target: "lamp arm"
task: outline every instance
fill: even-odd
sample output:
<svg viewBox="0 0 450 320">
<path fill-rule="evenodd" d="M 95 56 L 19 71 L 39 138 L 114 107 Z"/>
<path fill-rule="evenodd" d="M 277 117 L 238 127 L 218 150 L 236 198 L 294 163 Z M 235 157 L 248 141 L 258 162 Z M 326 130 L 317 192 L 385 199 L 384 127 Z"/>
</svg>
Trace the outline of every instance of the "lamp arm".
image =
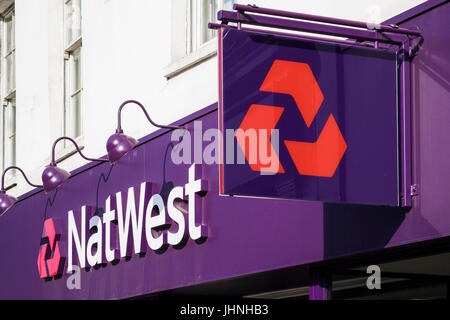
<svg viewBox="0 0 450 320">
<path fill-rule="evenodd" d="M 14 166 L 11 166 L 9 167 L 3 171 L 2 178 L 1 192 L 3 193 L 5 192 L 4 183 L 5 176 L 6 172 L 12 169 L 15 169 L 21 172 L 24 178 L 28 184 L 34 187 L 40 188 L 44 186 L 40 185 L 36 185 L 30 182 L 27 177 L 23 170 L 18 167 Z"/>
<path fill-rule="evenodd" d="M 186 130 L 186 128 L 179 126 L 164 125 L 160 125 L 154 122 L 150 117 L 144 106 L 139 102 L 135 100 L 127 100 L 120 105 L 118 112 L 118 126 L 116 132 L 117 133 L 123 133 L 123 131 L 121 125 L 121 112 L 124 106 L 130 103 L 132 103 L 136 104 L 141 108 L 149 122 L 153 125 L 160 128 L 173 129 L 182 129 Z"/>
<path fill-rule="evenodd" d="M 86 160 L 90 161 L 107 162 L 109 161 L 106 159 L 95 159 L 86 157 L 81 151 L 77 143 L 72 138 L 66 137 L 61 137 L 56 140 L 55 141 L 52 148 L 52 156 L 51 165 L 54 166 L 56 165 L 55 156 L 55 148 L 58 142 L 62 140 L 67 140 L 71 141 L 74 145 L 77 151 L 80 155 L 80 156 Z"/>
</svg>

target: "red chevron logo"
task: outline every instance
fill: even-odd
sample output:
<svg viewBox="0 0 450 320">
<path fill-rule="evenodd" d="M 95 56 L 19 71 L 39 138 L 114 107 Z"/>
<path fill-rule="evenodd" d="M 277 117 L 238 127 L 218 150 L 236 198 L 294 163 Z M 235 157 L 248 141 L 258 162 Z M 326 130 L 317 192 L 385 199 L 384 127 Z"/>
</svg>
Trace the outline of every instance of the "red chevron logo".
<svg viewBox="0 0 450 320">
<path fill-rule="evenodd" d="M 61 257 L 61 253 L 57 237 L 58 234 L 56 233 L 53 219 L 52 218 L 45 220 L 43 234 L 41 240 L 41 245 L 40 252 L 38 256 L 37 262 L 40 278 L 45 278 L 54 276 L 62 274 L 63 268 L 63 260 Z"/>
<path fill-rule="evenodd" d="M 283 173 L 285 172 L 270 141 L 270 134 L 267 133 L 275 128 L 285 108 L 272 106 L 256 105 L 251 105 L 236 134 L 236 138 L 252 170 L 263 172 Z M 269 151 L 276 163 L 273 167 L 279 169 L 275 171 L 266 163 L 257 155 L 265 154 Z M 261 144 L 259 140 L 264 138 L 260 136 L 260 132 L 265 132 L 265 141 Z M 259 147 L 264 146 L 266 147 L 265 152 L 260 152 Z M 253 136 L 249 133 L 254 132 Z"/>
<path fill-rule="evenodd" d="M 295 102 L 300 113 L 308 128 L 310 127 L 324 100 L 323 94 L 308 64 L 282 60 L 275 60 L 260 88 L 261 91 L 291 95 Z M 331 114 L 316 142 L 284 141 L 286 146 L 299 174 L 304 175 L 323 177 L 332 177 L 336 170 L 347 148 L 347 145 L 333 115 Z M 264 130 L 274 130 L 284 110 L 283 107 L 256 105 L 251 105 L 238 130 L 236 136 L 238 142 L 252 170 L 257 171 L 269 171 L 266 164 L 262 163 L 259 158 L 255 160 L 254 152 L 260 145 L 259 137 L 248 143 L 245 142 L 246 135 L 242 134 L 253 128 L 257 132 Z M 266 150 L 275 151 L 270 141 L 270 136 L 266 136 Z M 273 173 L 285 173 L 283 167 L 276 156 L 278 171 Z M 251 142 L 257 146 L 252 147 Z"/>
</svg>

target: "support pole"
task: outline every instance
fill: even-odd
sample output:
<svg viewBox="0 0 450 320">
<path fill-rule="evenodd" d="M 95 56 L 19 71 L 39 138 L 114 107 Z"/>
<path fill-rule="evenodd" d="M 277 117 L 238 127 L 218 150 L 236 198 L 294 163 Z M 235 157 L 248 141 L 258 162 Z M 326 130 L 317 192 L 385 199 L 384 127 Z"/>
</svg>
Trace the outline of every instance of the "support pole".
<svg viewBox="0 0 450 320">
<path fill-rule="evenodd" d="M 332 284 L 331 275 L 319 271 L 315 271 L 310 273 L 309 300 L 331 300 Z"/>
</svg>

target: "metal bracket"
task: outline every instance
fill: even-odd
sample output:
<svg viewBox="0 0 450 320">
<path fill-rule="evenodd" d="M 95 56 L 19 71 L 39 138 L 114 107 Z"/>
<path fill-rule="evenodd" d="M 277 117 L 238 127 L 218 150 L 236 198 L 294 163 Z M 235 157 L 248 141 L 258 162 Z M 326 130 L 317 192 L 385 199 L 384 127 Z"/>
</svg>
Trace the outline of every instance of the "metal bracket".
<svg viewBox="0 0 450 320">
<path fill-rule="evenodd" d="M 417 184 L 413 184 L 412 186 L 411 184 L 410 190 L 410 194 L 411 196 L 415 196 L 419 195 L 419 185 Z"/>
<path fill-rule="evenodd" d="M 401 197 L 400 206 L 411 207 L 411 197 L 418 194 L 418 186 L 412 186 L 411 176 L 411 61 L 424 41 L 420 30 L 414 30 L 401 27 L 397 25 L 385 25 L 381 24 L 374 30 L 369 30 L 366 22 L 334 18 L 286 11 L 257 7 L 249 5 L 233 4 L 234 11 L 219 11 L 217 17 L 221 24 L 211 22 L 208 26 L 213 29 L 224 28 L 236 28 L 232 26 L 224 26 L 224 23 L 232 22 L 237 24 L 239 29 L 244 31 L 259 32 L 295 37 L 317 41 L 325 41 L 353 46 L 368 46 L 380 50 L 395 49 L 399 59 L 398 63 L 400 114 L 400 158 L 401 166 L 400 179 Z M 302 34 L 284 33 L 283 30 L 312 33 L 322 35 L 317 37 Z M 271 30 L 251 29 L 246 25 L 268 28 L 273 28 L 277 31 Z M 342 37 L 347 39 L 335 39 L 335 37 Z"/>
<path fill-rule="evenodd" d="M 415 57 L 413 56 L 417 55 L 417 54 L 421 47 L 424 42 L 424 38 L 425 37 L 421 36 L 417 39 L 414 39 L 415 42 L 411 47 L 409 51 L 409 54 L 410 58 Z"/>
</svg>

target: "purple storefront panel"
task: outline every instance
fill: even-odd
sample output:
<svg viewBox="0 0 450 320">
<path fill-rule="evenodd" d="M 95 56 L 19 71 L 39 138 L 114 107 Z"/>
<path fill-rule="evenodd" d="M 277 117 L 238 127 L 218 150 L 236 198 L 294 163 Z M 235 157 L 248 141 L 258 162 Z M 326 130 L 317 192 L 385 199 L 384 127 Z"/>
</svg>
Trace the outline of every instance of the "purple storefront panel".
<svg viewBox="0 0 450 320">
<path fill-rule="evenodd" d="M 450 207 L 448 182 L 450 181 L 450 133 L 450 36 L 449 29 L 450 5 L 448 1 L 437 0 L 425 2 L 417 7 L 389 20 L 384 24 L 396 24 L 403 28 L 420 29 L 425 41 L 411 63 L 412 137 L 412 183 L 417 186 L 418 194 L 412 197 L 412 209 L 352 205 L 324 204 L 324 254 L 326 258 L 377 249 L 391 247 L 450 236 Z"/>
<path fill-rule="evenodd" d="M 171 159 L 170 133 L 159 135 L 137 148 L 112 167 L 108 164 L 97 165 L 80 172 L 67 181 L 59 191 L 48 195 L 40 192 L 18 203 L 1 218 L 0 225 L 1 244 L 0 249 L 0 299 L 100 299 L 123 298 L 278 268 L 302 264 L 323 259 L 322 204 L 298 201 L 269 200 L 223 197 L 218 194 L 218 165 L 202 165 L 202 176 L 208 183 L 208 192 L 201 200 L 203 221 L 208 228 L 208 238 L 202 243 L 197 243 L 189 239 L 184 247 L 175 249 L 171 246 L 164 252 L 155 252 L 149 249 L 144 257 L 133 255 L 129 261 L 122 260 L 116 265 L 109 263 L 97 270 L 81 271 L 81 290 L 69 290 L 65 284 L 69 276 L 66 262 L 63 277 L 49 281 L 40 278 L 37 263 L 44 223 L 44 219 L 51 218 L 67 221 L 68 210 L 80 210 L 82 205 L 105 208 L 105 198 L 120 191 L 126 192 L 129 187 L 136 186 L 145 181 L 153 183 L 152 192 L 163 196 L 175 186 L 184 186 L 188 181 L 189 164 L 174 165 Z M 217 110 L 196 120 L 202 122 L 203 131 L 217 127 Z M 67 251 L 67 227 L 56 231 L 62 234 L 60 243 L 61 251 Z M 188 128 L 194 128 L 191 122 Z M 76 221 L 80 217 L 75 213 Z"/>
<path fill-rule="evenodd" d="M 223 194 L 316 200 L 320 201 L 399 206 L 398 106 L 397 59 L 395 52 L 333 44 L 224 28 L 221 33 L 222 86 L 221 127 L 224 133 L 223 152 Z M 263 148 L 270 150 L 270 144 L 262 145 L 263 138 L 247 140 L 247 147 L 243 147 L 244 139 L 226 133 L 237 129 L 248 130 L 278 130 L 279 148 L 273 148 L 272 152 L 277 153 L 279 163 L 272 172 L 256 161 Z M 251 143 L 259 147 L 259 154 L 251 160 Z M 249 148 L 245 152 L 245 164 L 238 164 L 244 148 Z M 234 139 L 238 145 L 236 152 L 232 146 Z M 260 174 L 269 171 L 276 174 Z M 272 134 L 272 145 L 276 143 Z M 252 160 L 255 165 L 248 165 Z"/>
<path fill-rule="evenodd" d="M 419 51 L 412 61 L 411 69 L 412 79 L 411 83 L 412 101 L 412 148 L 413 152 L 412 165 L 412 172 L 413 184 L 417 185 L 419 195 L 413 198 L 413 208 L 391 239 L 390 246 L 399 243 L 409 242 L 412 234 L 416 240 L 428 238 L 430 233 L 435 234 L 449 235 L 450 221 L 449 183 L 450 179 L 450 121 L 450 35 L 449 31 L 450 2 L 432 0 L 424 3 L 408 13 L 409 18 L 395 21 L 401 26 L 412 29 L 419 28 L 424 38 L 424 42 Z"/>
<path fill-rule="evenodd" d="M 16 205 L 0 218 L 0 299 L 109 299 L 130 297 L 175 288 L 313 262 L 433 239 L 450 236 L 449 201 L 448 181 L 450 181 L 450 136 L 448 132 L 450 120 L 450 35 L 447 31 L 450 3 L 441 1 L 440 5 L 411 13 L 409 18 L 402 17 L 402 21 L 389 21 L 405 27 L 419 27 L 426 40 L 412 63 L 412 97 L 413 183 L 418 185 L 418 195 L 413 197 L 413 208 L 405 208 L 347 204 L 334 204 L 312 201 L 248 198 L 219 196 L 219 166 L 202 164 L 202 178 L 208 180 L 208 192 L 201 200 L 203 221 L 209 229 L 208 238 L 202 244 L 189 240 L 183 248 L 170 247 L 164 252 L 157 253 L 148 249 L 146 256 L 133 255 L 129 261 L 122 260 L 116 265 L 109 263 L 97 270 L 81 271 L 81 290 L 68 290 L 66 282 L 70 275 L 65 272 L 61 278 L 48 281 L 40 278 L 37 264 L 45 218 L 67 220 L 68 210 L 79 210 L 83 204 L 102 208 L 107 197 L 119 191 L 125 192 L 131 186 L 136 186 L 145 181 L 153 183 L 152 192 L 164 195 L 175 186 L 184 186 L 188 181 L 188 165 L 174 165 L 170 158 L 170 134 L 162 129 L 141 140 L 148 141 L 136 149 L 112 168 L 107 164 L 89 164 L 73 172 L 73 176 L 58 192 L 47 195 L 40 191 L 34 191 L 22 197 Z M 216 128 L 220 117 L 214 105 L 175 123 L 181 125 L 186 123 L 192 129 L 194 119 L 201 121 L 203 129 Z M 62 248 L 67 244 L 60 240 Z"/>
</svg>

